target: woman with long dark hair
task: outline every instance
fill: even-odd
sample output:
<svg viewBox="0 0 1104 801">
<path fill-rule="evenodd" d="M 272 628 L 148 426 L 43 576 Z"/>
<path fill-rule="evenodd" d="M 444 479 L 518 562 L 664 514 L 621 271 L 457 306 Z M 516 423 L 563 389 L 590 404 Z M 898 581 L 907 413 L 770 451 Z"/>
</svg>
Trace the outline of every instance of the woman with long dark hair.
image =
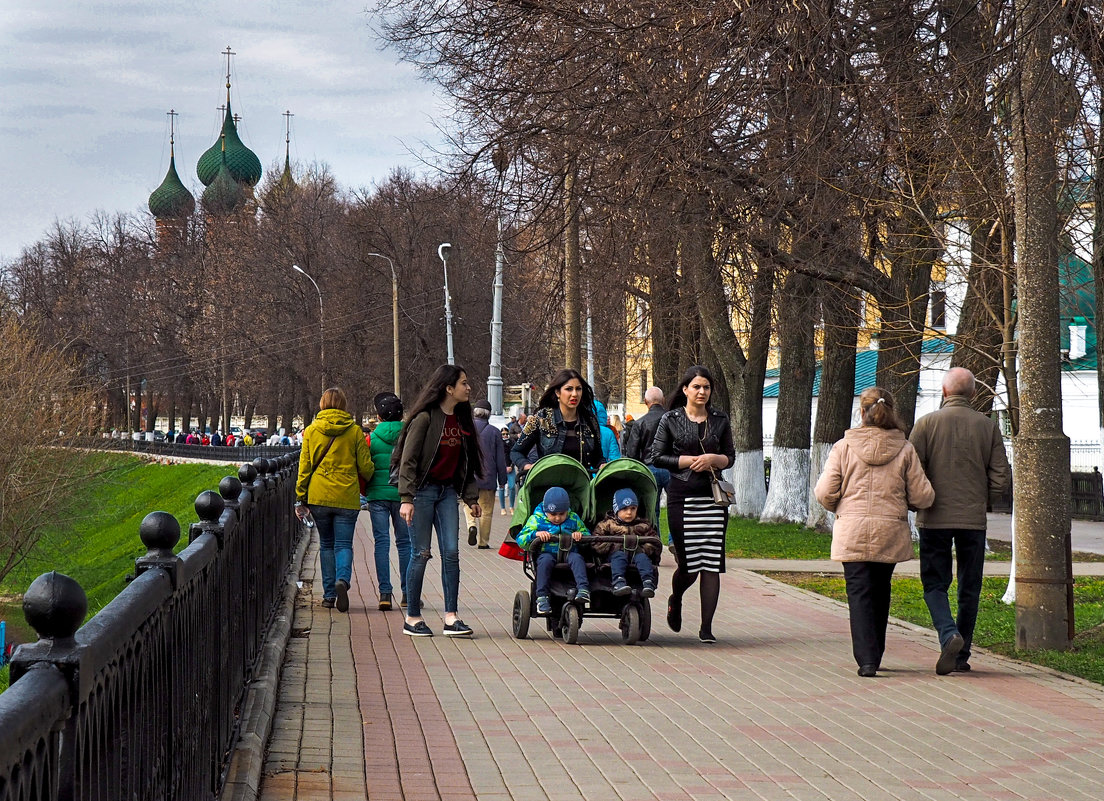
<svg viewBox="0 0 1104 801">
<path fill-rule="evenodd" d="M 516 469 L 519 482 L 534 463 L 529 457 L 535 448 L 537 458 L 559 452 L 575 459 L 594 472 L 603 462 L 598 420 L 595 412 L 593 391 L 578 370 L 565 368 L 553 377 L 539 401 L 537 410 L 527 419 L 520 437 L 511 450 L 510 458 Z"/>
<path fill-rule="evenodd" d="M 432 529 L 436 529 L 442 564 L 442 580 L 445 604 L 444 631 L 445 636 L 472 636 L 472 630 L 457 616 L 460 572 L 458 538 L 459 520 L 458 499 L 463 499 L 477 519 L 481 516 L 476 479 L 482 475 L 481 456 L 469 400 L 471 389 L 465 370 L 457 365 L 442 365 L 433 374 L 412 405 L 408 420 L 395 446 L 395 453 L 400 454 L 398 464 L 398 489 L 401 503 L 400 516 L 411 526 L 413 550 L 406 579 L 407 612 L 403 633 L 412 636 L 432 636 L 433 632 L 424 621 L 421 610 L 421 592 L 427 563 L 431 556 Z"/>
<path fill-rule="evenodd" d="M 893 394 L 879 387 L 866 388 L 860 396 L 861 426 L 849 429 L 831 451 L 813 494 L 828 511 L 836 512 L 830 558 L 843 563 L 854 657 L 861 677 L 876 676 L 884 654 L 891 595 L 891 580 L 896 563 L 915 558 L 907 512 L 912 508 L 930 508 L 936 496 L 914 447 L 905 437 L 904 428 L 896 413 Z"/>
<path fill-rule="evenodd" d="M 727 507 L 713 503 L 712 478 L 733 464 L 735 455 L 729 418 L 710 404 L 713 379 L 708 368 L 698 365 L 687 370 L 678 386 L 667 399 L 667 411 L 660 419 L 650 453 L 650 464 L 671 471 L 668 493 L 668 522 L 678 564 L 672 579 L 672 593 L 668 600 L 667 623 L 674 632 L 682 630 L 682 596 L 699 578 L 702 615 L 699 638 L 702 643 L 716 643 L 711 627 L 719 598 L 720 574 L 724 572 L 725 538 L 728 516 Z"/>
</svg>

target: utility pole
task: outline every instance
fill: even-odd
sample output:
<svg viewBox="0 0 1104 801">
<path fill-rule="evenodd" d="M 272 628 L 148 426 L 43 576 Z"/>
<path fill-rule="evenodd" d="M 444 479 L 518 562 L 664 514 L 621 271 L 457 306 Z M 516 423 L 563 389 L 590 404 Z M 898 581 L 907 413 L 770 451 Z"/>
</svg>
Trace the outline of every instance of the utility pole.
<svg viewBox="0 0 1104 801">
<path fill-rule="evenodd" d="M 487 392 L 492 414 L 503 415 L 502 342 L 502 309 L 504 258 L 503 228 L 501 202 L 503 176 L 508 166 L 509 160 L 501 143 L 494 151 L 492 158 L 499 180 L 499 203 L 496 209 L 497 225 L 497 238 L 495 258 L 495 275 L 493 289 L 491 336 L 491 353 L 487 384 Z"/>
<path fill-rule="evenodd" d="M 1019 330 L 1020 426 L 1014 441 L 1016 620 L 1016 648 L 1067 650 L 1073 635 L 1072 568 L 1070 557 L 1070 444 L 1062 429 L 1059 316 L 1056 103 L 1057 83 L 1052 60 L 1053 4 L 1042 0 L 1024 0 L 1013 23 L 1017 28 L 1012 56 L 1012 139 Z"/>
<path fill-rule="evenodd" d="M 392 281 L 392 306 L 393 340 L 393 374 L 394 394 L 400 397 L 400 361 L 399 338 L 399 292 L 397 275 L 392 259 L 381 253 L 372 252 L 365 255 L 372 257 L 379 257 L 387 260 L 391 269 Z"/>
<path fill-rule="evenodd" d="M 447 349 L 447 363 L 451 365 L 455 364 L 452 321 L 451 301 L 448 283 L 447 263 L 452 247 L 450 243 L 440 243 L 438 253 L 443 265 L 444 279 L 444 295 Z"/>
</svg>

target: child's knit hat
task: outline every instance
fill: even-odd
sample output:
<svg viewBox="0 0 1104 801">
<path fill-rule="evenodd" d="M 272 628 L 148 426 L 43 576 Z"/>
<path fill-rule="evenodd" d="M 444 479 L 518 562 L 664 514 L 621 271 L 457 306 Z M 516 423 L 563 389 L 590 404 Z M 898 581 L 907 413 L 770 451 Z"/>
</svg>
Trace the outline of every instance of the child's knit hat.
<svg viewBox="0 0 1104 801">
<path fill-rule="evenodd" d="M 616 512 L 628 507 L 639 507 L 638 498 L 632 489 L 628 488 L 623 488 L 615 492 L 613 499 L 613 511 Z"/>
<path fill-rule="evenodd" d="M 556 514 L 570 511 L 570 499 L 566 490 L 558 486 L 549 488 L 546 492 L 543 498 L 543 509 L 545 513 L 549 513 Z"/>
</svg>

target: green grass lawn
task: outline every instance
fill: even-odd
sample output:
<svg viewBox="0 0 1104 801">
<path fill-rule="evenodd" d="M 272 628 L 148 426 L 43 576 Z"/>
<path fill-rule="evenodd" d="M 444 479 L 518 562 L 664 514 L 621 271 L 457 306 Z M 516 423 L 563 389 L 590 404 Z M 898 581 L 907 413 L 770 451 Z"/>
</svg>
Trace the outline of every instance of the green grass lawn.
<svg viewBox="0 0 1104 801">
<path fill-rule="evenodd" d="M 64 523 L 47 531 L 32 555 L 4 579 L 0 587 L 0 619 L 8 620 L 8 637 L 24 643 L 35 636 L 26 629 L 18 597 L 38 575 L 55 569 L 76 579 L 88 594 L 89 618 L 125 588 L 124 576 L 133 572 L 135 559 L 147 551 L 137 534 L 141 520 L 151 511 L 160 510 L 173 514 L 181 523 L 180 550 L 187 546 L 187 527 L 198 519 L 193 506 L 196 496 L 204 490 L 216 489 L 221 478 L 235 472 L 232 466 L 200 464 L 153 464 L 125 454 L 105 454 L 98 457 L 104 461 L 95 481 L 83 488 L 69 506 Z M 7 668 L 0 672 L 0 690 L 7 688 Z"/>
<path fill-rule="evenodd" d="M 1000 601 L 1007 587 L 1007 578 L 984 578 L 977 626 L 974 635 L 974 644 L 998 653 L 1045 666 L 1099 683 L 1104 683 L 1104 579 L 1097 577 L 1078 577 L 1074 584 L 1076 636 L 1071 651 L 1019 651 L 1015 649 L 1015 608 Z M 911 577 L 894 578 L 890 615 L 931 629 L 931 620 L 924 602 L 920 579 Z M 771 573 L 765 574 L 791 584 L 846 603 L 844 577 L 819 574 Z M 951 586 L 951 606 L 956 606 L 956 583 Z"/>
</svg>

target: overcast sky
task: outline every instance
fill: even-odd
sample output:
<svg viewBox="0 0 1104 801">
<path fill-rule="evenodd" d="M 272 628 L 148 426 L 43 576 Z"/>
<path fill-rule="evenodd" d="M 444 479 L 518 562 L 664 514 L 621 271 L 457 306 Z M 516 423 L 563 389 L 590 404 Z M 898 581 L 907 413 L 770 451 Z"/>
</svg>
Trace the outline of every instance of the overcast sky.
<svg viewBox="0 0 1104 801">
<path fill-rule="evenodd" d="M 86 221 L 94 211 L 145 212 L 149 194 L 165 177 L 169 156 L 167 110 L 176 109 L 176 160 L 181 179 L 197 196 L 201 188 L 194 169 L 199 156 L 217 140 L 222 121 L 217 107 L 225 101 L 226 45 L 233 49 L 231 98 L 243 142 L 257 154 L 266 171 L 284 156 L 284 109 L 291 110 L 291 162 L 326 162 L 341 185 L 354 188 L 382 181 L 396 165 L 425 171 L 418 154 L 441 141 L 432 121 L 442 111 L 432 89 L 391 51 L 381 51 L 365 7 L 371 0 L 44 0 L 0 0 L 0 262 L 17 257 L 22 248 L 40 240 L 56 219 Z"/>
</svg>

